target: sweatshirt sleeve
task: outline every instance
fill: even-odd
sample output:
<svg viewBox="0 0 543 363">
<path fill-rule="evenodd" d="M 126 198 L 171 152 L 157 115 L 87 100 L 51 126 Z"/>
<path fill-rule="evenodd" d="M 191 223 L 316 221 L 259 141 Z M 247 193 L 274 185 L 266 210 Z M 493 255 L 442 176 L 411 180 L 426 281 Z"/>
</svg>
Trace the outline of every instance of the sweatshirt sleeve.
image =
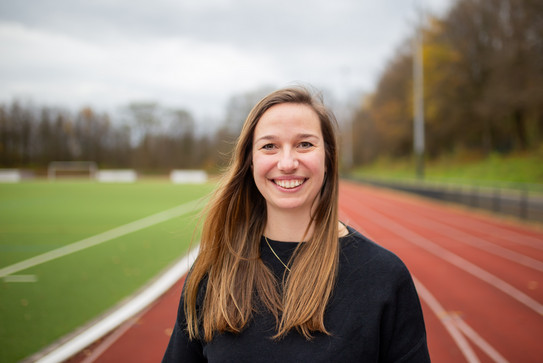
<svg viewBox="0 0 543 363">
<path fill-rule="evenodd" d="M 381 353 L 382 361 L 387 362 L 406 362 L 421 363 L 430 362 L 429 352 L 428 351 L 425 326 L 420 302 L 411 275 L 403 263 L 400 263 L 397 267 L 397 275 L 395 291 L 389 304 L 385 308 L 382 319 L 381 336 L 383 344 Z"/>
<path fill-rule="evenodd" d="M 190 363 L 203 362 L 207 361 L 203 354 L 203 347 L 200 340 L 196 339 L 190 340 L 186 328 L 186 319 L 184 311 L 184 303 L 183 294 L 182 292 L 178 310 L 177 317 L 171 337 L 168 345 L 162 360 L 163 363 L 178 362 L 185 362 Z"/>
</svg>

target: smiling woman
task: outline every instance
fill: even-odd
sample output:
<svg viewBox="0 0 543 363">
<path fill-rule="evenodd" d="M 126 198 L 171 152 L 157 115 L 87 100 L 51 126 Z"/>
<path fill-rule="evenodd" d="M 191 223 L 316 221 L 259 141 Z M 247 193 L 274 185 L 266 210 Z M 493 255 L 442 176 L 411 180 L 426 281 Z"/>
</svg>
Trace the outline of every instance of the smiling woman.
<svg viewBox="0 0 543 363">
<path fill-rule="evenodd" d="M 353 361 L 376 362 L 428 362 L 429 358 L 421 307 L 409 272 L 397 257 L 338 220 L 338 155 L 335 120 L 320 99 L 304 88 L 289 88 L 270 93 L 255 106 L 246 119 L 229 168 L 208 207 L 202 230 L 200 253 L 186 281 L 179 306 L 177 320 L 163 362 L 310 362 Z"/>
</svg>

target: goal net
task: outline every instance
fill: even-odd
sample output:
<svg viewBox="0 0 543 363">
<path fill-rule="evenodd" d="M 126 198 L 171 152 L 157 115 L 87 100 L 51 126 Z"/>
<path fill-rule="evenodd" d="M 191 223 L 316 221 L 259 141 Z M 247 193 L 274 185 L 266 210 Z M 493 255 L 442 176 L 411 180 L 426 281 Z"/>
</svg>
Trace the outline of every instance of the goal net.
<svg viewBox="0 0 543 363">
<path fill-rule="evenodd" d="M 97 171 L 97 166 L 95 162 L 89 161 L 55 161 L 49 163 L 48 170 L 48 180 L 54 180 L 58 178 L 83 178 L 94 179 Z"/>
</svg>

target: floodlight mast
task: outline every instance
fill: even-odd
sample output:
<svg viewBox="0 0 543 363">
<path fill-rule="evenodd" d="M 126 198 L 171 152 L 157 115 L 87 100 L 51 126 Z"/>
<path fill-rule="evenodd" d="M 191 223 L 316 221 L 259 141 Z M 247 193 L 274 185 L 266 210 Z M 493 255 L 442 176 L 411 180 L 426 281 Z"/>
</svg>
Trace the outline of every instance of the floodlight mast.
<svg viewBox="0 0 543 363">
<path fill-rule="evenodd" d="M 414 124 L 413 141 L 415 157 L 416 157 L 416 174 L 418 178 L 423 179 L 424 177 L 424 155 L 425 151 L 424 128 L 424 92 L 423 83 L 424 79 L 423 68 L 423 31 L 422 33 L 423 15 L 422 11 L 419 7 L 419 23 L 416 28 L 416 32 L 413 44 L 413 54 L 414 96 Z"/>
</svg>

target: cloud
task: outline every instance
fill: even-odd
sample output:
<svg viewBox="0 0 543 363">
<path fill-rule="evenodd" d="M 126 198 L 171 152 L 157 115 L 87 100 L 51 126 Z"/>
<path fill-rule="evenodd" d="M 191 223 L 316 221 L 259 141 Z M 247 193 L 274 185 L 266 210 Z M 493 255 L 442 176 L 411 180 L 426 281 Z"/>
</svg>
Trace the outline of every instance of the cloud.
<svg viewBox="0 0 543 363">
<path fill-rule="evenodd" d="M 256 87 L 263 83 L 270 82 L 280 77 L 273 61 L 261 54 L 246 52 L 228 45 L 205 43 L 186 38 L 167 38 L 135 40 L 131 39 L 118 39 L 104 43 L 95 43 L 63 34 L 34 29 L 13 23 L 0 23 L 0 50 L 5 56 L 0 59 L 0 94 L 2 98 L 11 95 L 29 97 L 42 102 L 63 102 L 69 105 L 97 102 L 105 105 L 126 104 L 132 100 L 150 99 L 170 103 L 183 104 L 183 96 L 189 94 L 212 95 L 217 92 L 239 91 Z"/>
<path fill-rule="evenodd" d="M 59 0 L 0 1 L 0 101 L 15 97 L 28 97 L 39 103 L 78 107 L 85 105 L 110 108 L 138 100 L 151 100 L 177 107 L 187 108 L 198 116 L 219 115 L 230 96 L 266 85 L 278 87 L 297 81 L 307 82 L 343 96 L 355 90 L 370 91 L 384 66 L 400 42 L 409 36 L 415 14 L 413 2 L 402 0 L 367 1 L 353 0 L 261 0 L 207 0 L 195 1 L 155 0 L 151 3 L 143 0 L 105 0 L 85 1 Z M 442 10 L 452 0 L 427 0 L 425 5 Z"/>
</svg>

